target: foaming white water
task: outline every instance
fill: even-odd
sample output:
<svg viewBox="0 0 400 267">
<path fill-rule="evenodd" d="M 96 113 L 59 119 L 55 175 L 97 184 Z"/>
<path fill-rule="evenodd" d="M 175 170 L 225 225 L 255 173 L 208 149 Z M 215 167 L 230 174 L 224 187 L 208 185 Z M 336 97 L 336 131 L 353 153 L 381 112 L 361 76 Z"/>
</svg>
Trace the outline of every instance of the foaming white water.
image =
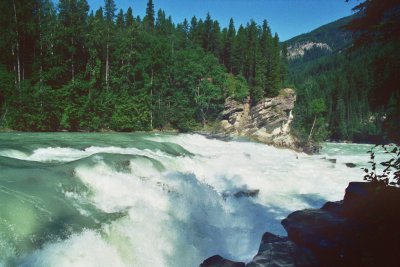
<svg viewBox="0 0 400 267">
<path fill-rule="evenodd" d="M 26 258 L 20 265 L 26 267 L 37 267 L 58 266 L 62 267 L 79 266 L 91 267 L 108 266 L 122 267 L 127 265 L 121 261 L 121 258 L 116 248 L 103 239 L 100 234 L 93 231 L 88 230 L 76 235 L 72 235 L 69 239 L 62 241 L 47 244 L 40 250 L 36 251 Z"/>
<path fill-rule="evenodd" d="M 338 163 L 334 164 L 324 158 L 324 154 L 311 156 L 285 149 L 280 149 L 258 143 L 244 142 L 222 142 L 218 140 L 208 139 L 199 135 L 181 135 L 174 137 L 167 137 L 196 155 L 196 157 L 181 158 L 179 163 L 170 167 L 175 168 L 182 172 L 194 173 L 196 178 L 212 186 L 219 192 L 244 188 L 261 190 L 259 196 L 255 199 L 258 203 L 266 206 L 270 205 L 291 211 L 296 209 L 309 208 L 310 204 L 301 196 L 308 195 L 313 195 L 324 200 L 338 200 L 342 198 L 345 188 L 349 181 L 361 179 L 362 173 L 359 168 L 348 168 L 343 162 L 350 162 L 354 159 L 352 155 L 336 155 Z M 364 153 L 356 156 L 356 163 L 368 161 L 368 156 Z M 155 140 L 160 140 L 156 136 Z"/>
<path fill-rule="evenodd" d="M 24 159 L 28 157 L 28 155 L 20 151 L 12 149 L 9 149 L 5 150 L 1 150 L 0 152 L 0 156 L 3 156 L 13 158 L 20 159 Z"/>
<path fill-rule="evenodd" d="M 33 151 L 33 153 L 29 155 L 17 150 L 8 150 L 0 151 L 0 155 L 4 156 L 23 160 L 43 162 L 68 162 L 76 160 L 90 156 L 99 153 L 104 153 L 121 154 L 132 155 L 151 156 L 156 152 L 146 149 L 147 150 L 142 150 L 135 148 L 124 148 L 109 146 L 111 147 L 100 147 L 93 146 L 83 149 L 79 149 L 59 147 L 55 147 L 39 148 Z"/>
<path fill-rule="evenodd" d="M 164 266 L 179 267 L 196 266 L 207 257 L 217 253 L 236 260 L 248 261 L 256 253 L 262 233 L 267 230 L 284 235 L 280 220 L 292 211 L 303 208 L 316 207 L 326 201 L 341 199 L 348 182 L 352 180 L 361 180 L 362 173 L 359 168 L 349 169 L 343 164 L 359 157 L 356 163 L 368 160 L 368 156 L 355 156 L 350 153 L 341 153 L 341 146 L 337 152 L 330 150 L 324 155 L 310 156 L 283 149 L 278 149 L 261 144 L 246 142 L 225 142 L 209 139 L 199 135 L 179 135 L 175 136 L 153 136 L 147 138 L 153 141 L 177 143 L 190 152 L 194 156 L 174 156 L 162 151 L 142 150 L 135 148 L 103 147 L 90 147 L 84 150 L 61 148 L 36 149 L 29 159 L 41 161 L 70 161 L 98 153 L 110 153 L 142 155 L 162 163 L 166 170 L 160 170 L 151 159 L 137 158 L 129 161 L 129 171 L 118 171 L 107 165 L 99 155 L 96 165 L 76 167 L 74 174 L 90 188 L 90 193 L 83 196 L 101 210 L 108 213 L 125 212 L 126 216 L 104 225 L 98 230 L 88 230 L 75 234 L 66 240 L 46 244 L 42 249 L 34 252 L 23 261 L 26 266 Z M 235 198 L 231 194 L 244 189 L 258 189 L 260 194 L 253 198 Z M 326 157 L 338 159 L 336 164 L 322 158 Z"/>
</svg>

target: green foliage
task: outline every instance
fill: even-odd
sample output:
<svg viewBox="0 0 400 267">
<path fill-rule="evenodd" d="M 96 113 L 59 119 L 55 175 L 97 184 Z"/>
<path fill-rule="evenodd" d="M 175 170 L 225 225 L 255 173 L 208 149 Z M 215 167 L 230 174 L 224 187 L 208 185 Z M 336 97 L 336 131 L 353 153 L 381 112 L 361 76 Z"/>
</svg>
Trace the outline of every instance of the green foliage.
<svg viewBox="0 0 400 267">
<path fill-rule="evenodd" d="M 320 98 L 316 98 L 318 99 L 313 99 L 310 104 L 310 110 L 311 114 L 316 115 L 318 115 L 326 111 L 326 106 L 324 100 Z"/>
<path fill-rule="evenodd" d="M 5 117 L 8 108 L 7 102 L 7 98 L 8 100 L 12 94 L 13 90 L 13 84 L 14 78 L 12 74 L 13 73 L 8 72 L 3 64 L 0 64 L 0 114 L 5 114 L 1 119 L 0 117 L 0 125 L 6 124 L 5 123 Z"/>
<path fill-rule="evenodd" d="M 395 146 L 381 145 L 382 150 L 383 148 L 384 153 L 389 159 L 380 163 L 383 169 L 380 173 L 377 168 L 377 164 L 375 161 L 375 154 L 374 150 L 379 146 L 375 144 L 375 147 L 368 151 L 370 158 L 371 169 L 363 168 L 365 173 L 364 180 L 374 183 L 385 185 L 385 186 L 390 185 L 400 187 L 400 146 Z"/>
<path fill-rule="evenodd" d="M 247 83 L 245 79 L 242 75 L 235 76 L 231 74 L 225 74 L 225 81 L 224 85 L 225 95 L 228 97 L 232 97 L 236 100 L 240 102 L 244 101 L 245 99 L 249 94 L 249 89 Z"/>
<path fill-rule="evenodd" d="M 125 92 L 124 92 L 119 96 L 113 112 L 111 120 L 111 128 L 120 131 L 150 130 L 150 100 L 147 95 L 141 96 L 130 96 Z"/>
<path fill-rule="evenodd" d="M 251 95 L 254 103 L 280 87 L 280 74 L 273 70 L 285 61 L 280 57 L 277 35 L 274 39 L 265 21 L 262 30 L 254 21 L 236 31 L 232 18 L 228 28 L 221 29 L 219 22 L 208 15 L 204 20 L 193 17 L 190 23 L 186 20 L 175 25 L 162 9 L 155 13 L 153 1 L 148 0 L 145 18 L 135 17 L 131 8 L 117 12 L 115 0 L 104 0 L 104 6 L 91 13 L 86 0 L 61 0 L 56 3 L 50 0 L 26 1 L 14 0 L 16 8 L 0 1 L 0 84 L 0 124 L 19 130 L 34 131 L 55 131 L 59 130 L 80 131 L 97 131 L 103 129 L 111 129 L 119 131 L 130 131 L 172 128 L 188 131 L 216 120 L 223 107 L 225 98 L 231 96 L 241 101 Z"/>
</svg>

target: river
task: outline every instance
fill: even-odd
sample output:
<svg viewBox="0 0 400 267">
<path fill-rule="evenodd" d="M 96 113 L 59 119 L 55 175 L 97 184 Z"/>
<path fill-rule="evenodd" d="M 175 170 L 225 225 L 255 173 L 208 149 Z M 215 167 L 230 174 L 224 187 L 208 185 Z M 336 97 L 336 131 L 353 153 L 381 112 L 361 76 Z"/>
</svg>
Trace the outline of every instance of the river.
<svg viewBox="0 0 400 267">
<path fill-rule="evenodd" d="M 195 134 L 93 133 L 0 133 L 0 266 L 102 266 L 181 267 L 196 266 L 209 256 L 216 254 L 235 260 L 249 261 L 256 253 L 262 234 L 267 231 L 282 235 L 286 233 L 279 222 L 294 210 L 306 208 L 318 208 L 326 201 L 340 200 L 349 181 L 361 181 L 363 173 L 360 167 L 369 160 L 366 151 L 370 149 L 371 145 L 341 144 L 326 143 L 320 155 L 311 156 L 285 149 L 281 149 L 243 140 L 222 141 Z M 247 190 L 260 190 L 257 196 L 234 197 L 235 193 Z M 356 163 L 356 168 L 348 168 L 345 163 Z"/>
</svg>

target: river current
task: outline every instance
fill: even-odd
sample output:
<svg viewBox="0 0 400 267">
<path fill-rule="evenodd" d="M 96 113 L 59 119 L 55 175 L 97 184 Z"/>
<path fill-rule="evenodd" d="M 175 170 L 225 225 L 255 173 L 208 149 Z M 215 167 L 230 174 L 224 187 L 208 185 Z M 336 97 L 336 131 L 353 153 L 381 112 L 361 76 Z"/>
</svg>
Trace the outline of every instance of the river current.
<svg viewBox="0 0 400 267">
<path fill-rule="evenodd" d="M 341 144 L 326 143 L 320 155 L 311 156 L 285 149 L 279 149 L 262 144 L 240 140 L 221 141 L 194 134 L 167 134 L 113 133 L 105 134 L 83 133 L 0 133 L 0 266 L 86 266 L 196 267 L 207 257 L 216 254 L 235 260 L 248 261 L 256 254 L 262 234 L 266 231 L 282 235 L 286 234 L 279 222 L 293 211 L 305 208 L 318 208 L 327 201 L 340 200 L 349 181 L 361 181 L 363 174 L 361 168 L 369 159 L 366 151 L 370 149 L 371 145 Z M 237 197 L 239 193 L 248 190 L 259 190 L 257 195 Z M 357 167 L 349 168 L 344 163 L 355 163 Z"/>
</svg>

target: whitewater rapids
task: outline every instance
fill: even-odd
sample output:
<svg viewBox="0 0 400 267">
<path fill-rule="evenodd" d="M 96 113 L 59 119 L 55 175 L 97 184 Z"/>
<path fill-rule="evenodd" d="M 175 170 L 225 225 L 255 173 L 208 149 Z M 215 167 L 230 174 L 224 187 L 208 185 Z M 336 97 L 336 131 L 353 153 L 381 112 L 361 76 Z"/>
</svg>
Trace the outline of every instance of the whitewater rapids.
<svg viewBox="0 0 400 267">
<path fill-rule="evenodd" d="M 349 181 L 362 181 L 362 174 L 360 167 L 367 162 L 369 145 L 326 144 L 321 154 L 312 156 L 242 140 L 222 141 L 195 134 L 112 134 L 59 133 L 55 134 L 11 133 L 1 133 L 0 138 L 0 266 L 101 266 L 180 267 L 197 266 L 206 258 L 215 254 L 238 261 L 248 261 L 256 254 L 262 234 L 267 231 L 284 236 L 285 232 L 279 222 L 295 209 L 318 208 L 327 201 L 340 200 Z M 246 189 L 259 191 L 258 196 L 236 198 L 233 193 Z M 357 168 L 349 168 L 344 164 L 349 162 L 357 164 Z"/>
</svg>

